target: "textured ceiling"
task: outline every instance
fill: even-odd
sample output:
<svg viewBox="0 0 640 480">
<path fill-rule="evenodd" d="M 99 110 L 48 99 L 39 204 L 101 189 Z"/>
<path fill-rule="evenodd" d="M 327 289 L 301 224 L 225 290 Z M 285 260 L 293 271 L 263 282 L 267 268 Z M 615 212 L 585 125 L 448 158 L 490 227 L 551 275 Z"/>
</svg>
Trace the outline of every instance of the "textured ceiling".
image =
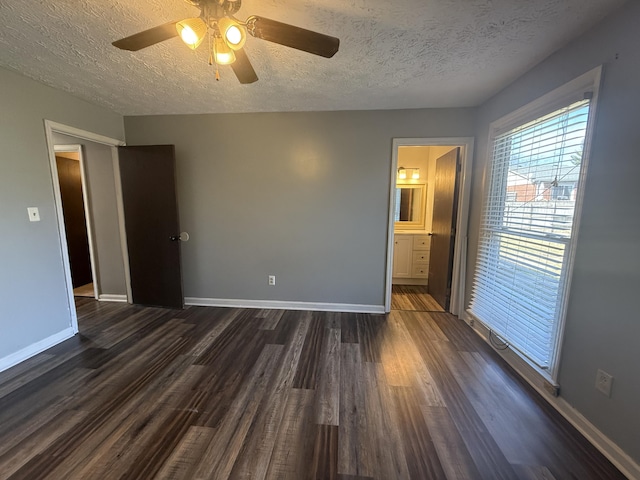
<svg viewBox="0 0 640 480">
<path fill-rule="evenodd" d="M 0 65 L 125 115 L 188 113 L 332 110 L 476 106 L 491 96 L 518 76 L 618 7 L 625 0 L 244 0 L 237 17 L 243 19 L 253 14 L 278 20 L 341 38 L 340 51 L 330 60 L 249 37 L 245 48 L 260 79 L 254 84 L 240 85 L 229 67 L 221 67 L 221 80 L 216 83 L 213 68 L 208 66 L 206 48 L 192 52 L 177 38 L 137 52 L 118 51 L 110 42 L 162 23 L 198 15 L 199 10 L 182 0 L 0 0 Z"/>
</svg>

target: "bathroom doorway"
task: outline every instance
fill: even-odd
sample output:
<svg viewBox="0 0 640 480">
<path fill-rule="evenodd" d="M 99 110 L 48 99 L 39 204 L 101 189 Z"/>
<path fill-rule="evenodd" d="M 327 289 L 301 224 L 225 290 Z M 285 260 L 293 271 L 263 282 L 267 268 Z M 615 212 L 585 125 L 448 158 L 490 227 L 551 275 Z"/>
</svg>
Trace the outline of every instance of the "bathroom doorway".
<svg viewBox="0 0 640 480">
<path fill-rule="evenodd" d="M 415 139 L 394 139 L 391 165 L 389 227 L 385 311 L 393 309 L 438 311 L 448 311 L 455 314 L 462 310 L 464 274 L 466 257 L 466 243 L 471 163 L 473 138 L 419 138 Z"/>
</svg>

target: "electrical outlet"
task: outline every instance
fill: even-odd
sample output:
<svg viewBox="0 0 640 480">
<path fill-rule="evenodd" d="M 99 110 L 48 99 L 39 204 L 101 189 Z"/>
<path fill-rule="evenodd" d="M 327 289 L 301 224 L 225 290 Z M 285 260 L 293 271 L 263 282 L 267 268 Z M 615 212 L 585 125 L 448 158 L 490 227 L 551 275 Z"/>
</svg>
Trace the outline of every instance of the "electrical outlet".
<svg viewBox="0 0 640 480">
<path fill-rule="evenodd" d="M 596 389 L 608 397 L 611 397 L 611 391 L 613 379 L 611 375 L 607 373 L 602 370 L 598 369 L 597 371 L 595 387 Z"/>
<path fill-rule="evenodd" d="M 268 278 L 268 284 L 271 286 L 275 286 L 276 283 L 276 279 L 275 275 L 269 275 Z"/>
</svg>

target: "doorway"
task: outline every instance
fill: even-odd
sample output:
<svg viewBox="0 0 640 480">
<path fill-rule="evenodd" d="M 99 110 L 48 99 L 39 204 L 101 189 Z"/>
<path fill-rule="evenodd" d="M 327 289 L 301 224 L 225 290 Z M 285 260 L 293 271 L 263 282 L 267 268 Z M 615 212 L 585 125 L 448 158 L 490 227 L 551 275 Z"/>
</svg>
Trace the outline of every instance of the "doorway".
<svg viewBox="0 0 640 480">
<path fill-rule="evenodd" d="M 85 172 L 85 164 L 81 145 L 55 145 L 54 147 L 64 223 L 74 296 L 97 298 L 99 289 L 95 265 L 93 247 L 90 209 L 87 207 L 89 202 Z"/>
<path fill-rule="evenodd" d="M 60 252 L 62 257 L 70 316 L 70 322 L 74 333 L 78 333 L 78 326 L 74 292 L 74 277 L 79 277 L 72 273 L 72 261 L 69 247 L 71 232 L 68 233 L 65 223 L 65 213 L 63 207 L 63 195 L 59 178 L 57 154 L 59 158 L 61 152 L 76 152 L 78 156 L 79 167 L 82 186 L 82 204 L 85 215 L 85 224 L 89 254 L 92 285 L 93 289 L 93 297 L 100 300 L 127 302 L 126 295 L 119 296 L 102 294 L 100 278 L 98 271 L 98 255 L 96 251 L 94 239 L 98 236 L 94 230 L 93 220 L 89 206 L 89 191 L 85 168 L 86 158 L 80 143 L 92 142 L 112 152 L 115 159 L 115 147 L 125 143 L 118 140 L 106 137 L 72 127 L 45 120 L 45 133 L 49 152 L 50 166 L 58 226 Z M 66 145 L 56 141 L 56 134 L 72 137 Z M 116 247 L 117 254 L 122 258 L 127 245 L 121 242 Z M 111 246 L 109 242 L 101 242 Z M 124 281 L 128 281 L 127 275 Z M 127 264 L 125 260 L 125 270 Z"/>
<path fill-rule="evenodd" d="M 473 138 L 461 137 L 443 138 L 419 138 L 393 139 L 393 145 L 390 178 L 390 190 L 385 311 L 397 308 L 415 310 L 448 311 L 456 315 L 463 310 L 465 267 Z"/>
</svg>

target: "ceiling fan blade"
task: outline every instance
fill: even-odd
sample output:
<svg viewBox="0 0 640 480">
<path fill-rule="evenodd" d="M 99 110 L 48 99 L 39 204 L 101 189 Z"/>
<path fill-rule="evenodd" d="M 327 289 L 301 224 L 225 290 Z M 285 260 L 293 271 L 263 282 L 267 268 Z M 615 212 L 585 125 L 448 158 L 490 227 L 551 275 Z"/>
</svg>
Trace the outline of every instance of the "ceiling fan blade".
<svg viewBox="0 0 640 480">
<path fill-rule="evenodd" d="M 113 42 L 112 45 L 120 49 L 131 51 L 137 51 L 172 38 L 178 36 L 176 25 L 177 21 L 167 23 L 135 34 Z"/>
<path fill-rule="evenodd" d="M 257 75 L 248 57 L 243 48 L 235 51 L 236 60 L 231 65 L 231 67 L 241 84 L 248 84 L 256 82 L 258 79 Z"/>
<path fill-rule="evenodd" d="M 254 37 L 283 45 L 310 53 L 328 58 L 332 58 L 339 49 L 340 39 L 330 36 L 273 20 L 256 16 L 252 16 L 247 21 L 247 31 Z"/>
</svg>

